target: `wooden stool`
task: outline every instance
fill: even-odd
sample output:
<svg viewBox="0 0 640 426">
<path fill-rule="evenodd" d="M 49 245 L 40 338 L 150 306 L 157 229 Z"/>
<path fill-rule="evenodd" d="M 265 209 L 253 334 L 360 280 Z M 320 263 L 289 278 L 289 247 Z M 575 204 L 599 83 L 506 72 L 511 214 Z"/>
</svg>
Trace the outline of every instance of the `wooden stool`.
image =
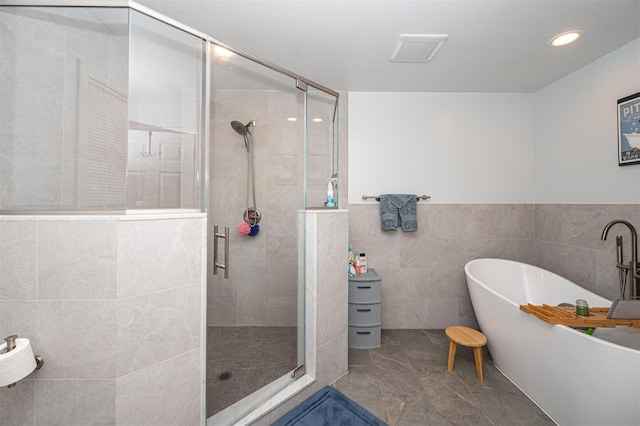
<svg viewBox="0 0 640 426">
<path fill-rule="evenodd" d="M 483 380 L 482 363 L 482 348 L 487 342 L 486 336 L 480 332 L 470 328 L 462 326 L 451 326 L 446 329 L 445 332 L 450 341 L 450 346 L 448 360 L 448 366 L 447 371 L 452 372 L 456 350 L 456 344 L 461 344 L 461 345 L 473 348 L 476 368 L 478 380 L 482 382 Z"/>
</svg>

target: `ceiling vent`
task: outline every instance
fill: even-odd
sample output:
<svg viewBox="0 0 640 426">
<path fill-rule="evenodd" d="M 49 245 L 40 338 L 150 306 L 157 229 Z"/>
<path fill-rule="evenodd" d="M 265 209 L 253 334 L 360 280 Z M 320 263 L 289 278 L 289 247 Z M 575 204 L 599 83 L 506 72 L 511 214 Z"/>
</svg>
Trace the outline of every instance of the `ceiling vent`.
<svg viewBox="0 0 640 426">
<path fill-rule="evenodd" d="M 401 34 L 390 60 L 392 62 L 425 63 L 430 62 L 448 38 L 448 34 Z"/>
</svg>

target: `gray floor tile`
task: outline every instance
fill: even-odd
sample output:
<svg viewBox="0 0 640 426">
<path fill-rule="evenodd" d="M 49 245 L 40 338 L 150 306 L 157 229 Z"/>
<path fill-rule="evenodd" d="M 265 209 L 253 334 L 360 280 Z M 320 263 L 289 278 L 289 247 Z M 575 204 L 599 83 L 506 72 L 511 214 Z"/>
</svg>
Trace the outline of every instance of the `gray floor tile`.
<svg viewBox="0 0 640 426">
<path fill-rule="evenodd" d="M 493 366 L 488 350 L 483 347 L 483 383 L 477 380 L 474 358 L 471 348 L 458 346 L 453 371 L 447 372 L 449 341 L 443 330 L 399 330 L 383 329 L 382 334 L 382 348 L 349 351 L 349 373 L 333 384 L 337 389 L 392 426 L 467 425 L 554 425 L 554 422 Z"/>
<path fill-rule="evenodd" d="M 473 353 L 470 348 L 458 346 L 453 372 L 446 370 L 449 342 L 443 330 L 405 330 L 383 329 L 382 334 L 382 347 L 370 350 L 349 349 L 349 373 L 332 385 L 391 426 L 474 425 L 508 426 L 513 425 L 554 425 L 544 413 L 494 367 L 487 349 L 483 348 L 483 383 L 477 380 Z M 292 327 L 208 327 L 207 380 L 207 418 L 287 372 L 295 368 L 296 329 Z M 229 381 L 218 381 L 217 376 L 223 371 L 230 371 L 233 375 Z"/>
<path fill-rule="evenodd" d="M 297 367 L 297 327 L 218 327 L 208 326 L 207 331 L 207 382 L 206 387 L 207 417 L 211 416 L 259 389 Z M 220 374 L 231 373 L 231 377 L 226 380 L 219 380 Z"/>
</svg>

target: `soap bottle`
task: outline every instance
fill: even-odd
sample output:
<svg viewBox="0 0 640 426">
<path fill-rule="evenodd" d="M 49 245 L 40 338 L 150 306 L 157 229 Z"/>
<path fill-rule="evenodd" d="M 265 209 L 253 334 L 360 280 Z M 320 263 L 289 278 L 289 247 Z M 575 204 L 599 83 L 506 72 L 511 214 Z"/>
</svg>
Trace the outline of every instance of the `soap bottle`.
<svg viewBox="0 0 640 426">
<path fill-rule="evenodd" d="M 335 200 L 334 196 L 336 183 L 336 179 L 333 175 L 328 181 L 325 205 L 327 207 L 331 207 L 331 208 L 335 207 Z"/>
<path fill-rule="evenodd" d="M 348 257 L 348 263 L 351 265 L 355 265 L 355 257 L 352 246 L 350 245 L 349 244 Z"/>
<path fill-rule="evenodd" d="M 367 271 L 368 270 L 366 256 L 364 252 L 360 253 L 360 254 L 358 263 L 360 267 L 360 272 L 361 274 L 365 274 Z"/>
</svg>

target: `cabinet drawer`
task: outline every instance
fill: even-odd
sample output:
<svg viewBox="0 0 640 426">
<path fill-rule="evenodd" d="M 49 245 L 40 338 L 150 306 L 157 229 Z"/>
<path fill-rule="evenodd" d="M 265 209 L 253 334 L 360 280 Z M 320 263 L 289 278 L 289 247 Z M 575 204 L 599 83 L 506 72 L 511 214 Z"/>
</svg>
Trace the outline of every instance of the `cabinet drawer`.
<svg viewBox="0 0 640 426">
<path fill-rule="evenodd" d="M 381 280 L 369 281 L 364 282 L 354 281 L 349 281 L 349 288 L 348 303 L 362 303 L 369 304 L 381 302 Z"/>
<path fill-rule="evenodd" d="M 348 317 L 348 325 L 353 326 L 379 326 L 381 323 L 381 304 L 349 304 Z"/>
<path fill-rule="evenodd" d="M 349 348 L 358 349 L 371 349 L 381 347 L 381 326 L 369 327 L 354 327 L 348 326 L 348 344 Z"/>
</svg>

